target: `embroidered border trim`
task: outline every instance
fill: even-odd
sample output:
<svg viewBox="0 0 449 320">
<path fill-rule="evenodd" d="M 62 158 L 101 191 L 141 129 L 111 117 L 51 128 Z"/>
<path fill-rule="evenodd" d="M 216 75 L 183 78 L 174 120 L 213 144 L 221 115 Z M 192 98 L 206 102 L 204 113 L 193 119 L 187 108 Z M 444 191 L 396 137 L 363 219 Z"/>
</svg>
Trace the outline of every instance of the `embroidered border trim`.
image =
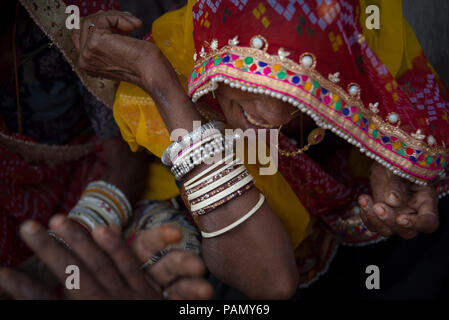
<svg viewBox="0 0 449 320">
<path fill-rule="evenodd" d="M 195 101 L 205 94 L 217 88 L 217 81 L 224 81 L 227 85 L 231 81 L 235 87 L 249 90 L 253 86 L 251 92 L 268 94 L 295 105 L 306 104 L 305 112 L 313 111 L 317 116 L 313 118 L 318 124 L 329 129 L 338 134 L 340 130 L 344 132 L 341 136 L 358 147 L 363 153 L 369 148 L 368 155 L 385 165 L 390 166 L 393 172 L 415 182 L 423 184 L 437 177 L 448 162 L 448 150 L 439 146 L 430 147 L 422 141 L 414 138 L 399 128 L 388 123 L 363 105 L 362 101 L 356 96 L 352 96 L 339 86 L 325 78 L 312 67 L 306 67 L 285 58 L 281 60 L 278 56 L 272 56 L 263 51 L 254 48 L 226 46 L 196 65 L 189 79 L 189 93 Z M 403 172 L 394 172 L 396 168 Z M 335 125 L 338 129 L 332 130 Z"/>
</svg>

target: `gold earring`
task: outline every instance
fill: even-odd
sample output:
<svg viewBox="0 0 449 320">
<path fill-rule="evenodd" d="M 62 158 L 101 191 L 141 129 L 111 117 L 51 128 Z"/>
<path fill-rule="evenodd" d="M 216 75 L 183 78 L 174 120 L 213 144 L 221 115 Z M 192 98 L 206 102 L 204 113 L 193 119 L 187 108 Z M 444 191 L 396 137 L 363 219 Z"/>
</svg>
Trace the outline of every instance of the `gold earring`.
<svg viewBox="0 0 449 320">
<path fill-rule="evenodd" d="M 294 157 L 306 151 L 313 145 L 320 144 L 318 143 L 322 142 L 325 136 L 325 129 L 319 127 L 314 129 L 309 133 L 308 138 L 308 144 L 305 146 L 295 151 L 291 152 L 285 151 L 280 149 L 278 144 L 277 146 L 279 153 L 283 156 L 290 157 Z M 278 129 L 278 134 L 279 134 L 282 127 L 282 124 Z M 302 131 L 302 126 L 301 128 L 301 133 Z"/>
</svg>

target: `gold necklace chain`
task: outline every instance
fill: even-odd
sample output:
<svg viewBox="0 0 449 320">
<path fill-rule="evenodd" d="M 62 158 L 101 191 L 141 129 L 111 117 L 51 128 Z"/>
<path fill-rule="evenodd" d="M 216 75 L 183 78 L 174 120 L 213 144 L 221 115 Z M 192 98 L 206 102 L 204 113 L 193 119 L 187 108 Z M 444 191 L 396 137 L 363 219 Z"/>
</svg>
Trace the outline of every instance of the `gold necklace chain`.
<svg viewBox="0 0 449 320">
<path fill-rule="evenodd" d="M 279 154 L 283 156 L 290 157 L 294 157 L 307 151 L 312 146 L 318 144 L 323 141 L 323 140 L 325 136 L 325 129 L 319 127 L 314 129 L 309 133 L 307 141 L 309 143 L 303 147 L 302 147 L 295 151 L 289 151 L 281 150 L 279 147 L 279 143 L 277 146 Z M 303 115 L 301 112 L 300 117 L 300 125 L 301 129 L 300 144 L 301 146 L 303 143 Z M 283 126 L 283 125 L 281 125 L 278 129 L 278 136 Z M 297 112 L 296 110 L 292 115 Z"/>
</svg>

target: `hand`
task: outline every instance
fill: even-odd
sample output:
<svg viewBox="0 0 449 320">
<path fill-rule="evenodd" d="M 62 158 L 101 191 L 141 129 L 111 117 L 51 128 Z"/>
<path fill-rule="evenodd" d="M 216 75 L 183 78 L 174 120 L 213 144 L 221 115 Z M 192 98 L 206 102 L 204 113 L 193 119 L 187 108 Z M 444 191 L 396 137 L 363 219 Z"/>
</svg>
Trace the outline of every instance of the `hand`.
<svg viewBox="0 0 449 320">
<path fill-rule="evenodd" d="M 151 266 L 145 268 L 148 277 L 153 280 L 158 288 L 164 288 L 164 296 L 170 299 L 194 299 L 199 300 L 211 298 L 213 291 L 211 285 L 205 280 L 202 277 L 205 272 L 205 266 L 202 260 L 198 255 L 179 250 L 173 250 L 164 255 L 161 259 Z M 182 233 L 176 228 L 168 225 L 157 228 L 153 228 L 148 230 L 142 231 L 131 245 L 139 260 L 142 264 L 148 261 L 152 257 L 168 246 L 179 242 L 182 238 Z"/>
<path fill-rule="evenodd" d="M 78 66 L 88 74 L 96 77 L 100 76 L 110 79 L 127 81 L 138 85 L 142 82 L 141 78 L 142 60 L 148 58 L 153 52 L 158 53 L 159 51 L 155 45 L 151 43 L 126 36 L 114 33 L 114 30 L 118 30 L 128 32 L 138 29 L 142 26 L 142 21 L 130 14 L 125 12 L 111 11 L 100 11 L 83 19 L 79 30 L 72 31 L 72 41 L 78 54 Z"/>
<path fill-rule="evenodd" d="M 79 267 L 80 273 L 80 290 L 70 290 L 64 289 L 64 297 L 72 299 L 158 299 L 162 298 L 162 293 L 151 286 L 147 279 L 147 275 L 140 269 L 140 263 L 130 248 L 123 243 L 119 231 L 113 227 L 108 228 L 102 227 L 96 228 L 93 233 L 93 239 L 78 225 L 64 216 L 59 215 L 50 220 L 50 226 L 57 235 L 65 240 L 73 250 L 73 252 L 64 248 L 49 237 L 46 230 L 37 222 L 29 221 L 23 224 L 20 231 L 22 238 L 51 271 L 65 288 L 65 282 L 68 275 L 65 272 L 67 265 L 75 265 Z M 2 269 L 0 273 L 0 287 L 14 298 L 19 299 L 52 299 L 57 298 L 43 285 L 38 283 L 23 273 L 10 269 Z M 154 240 L 158 233 L 153 233 L 153 237 L 148 237 Z M 159 268 L 165 272 L 169 266 Z M 171 285 L 175 286 L 176 282 Z"/>
<path fill-rule="evenodd" d="M 170 131 L 177 128 L 183 128 L 191 130 L 193 121 L 201 119 L 179 82 L 173 67 L 156 45 L 152 43 L 113 33 L 114 28 L 124 31 L 130 31 L 140 27 L 142 22 L 128 13 L 113 11 L 100 11 L 83 19 L 79 30 L 72 33 L 72 40 L 77 51 L 79 68 L 91 76 L 130 82 L 140 87 L 150 94 L 157 106 L 166 126 Z M 178 109 L 174 113 L 173 106 Z"/>
<path fill-rule="evenodd" d="M 361 215 L 362 219 L 369 230 L 377 232 L 386 237 L 396 234 L 405 239 L 412 239 L 420 233 L 432 233 L 439 227 L 438 206 L 438 198 L 435 189 L 429 186 L 420 186 L 394 175 L 386 168 L 375 162 L 371 168 L 371 174 L 370 179 L 373 195 L 361 195 L 359 198 L 359 204 L 361 208 Z"/>
</svg>

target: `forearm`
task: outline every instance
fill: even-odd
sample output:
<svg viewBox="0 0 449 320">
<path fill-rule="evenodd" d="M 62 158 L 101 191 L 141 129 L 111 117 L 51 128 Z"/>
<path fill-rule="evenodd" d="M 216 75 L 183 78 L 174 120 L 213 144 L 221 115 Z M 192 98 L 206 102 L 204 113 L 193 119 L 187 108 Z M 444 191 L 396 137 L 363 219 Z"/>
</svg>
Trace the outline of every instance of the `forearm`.
<svg viewBox="0 0 449 320">
<path fill-rule="evenodd" d="M 277 216 L 266 203 L 252 217 L 229 232 L 214 238 L 203 239 L 202 245 L 204 258 L 207 266 L 214 275 L 222 281 L 246 294 L 251 299 L 289 299 L 296 290 L 299 279 L 293 253 L 294 252 L 286 232 Z M 252 208 L 258 199 L 258 190 L 254 188 L 243 195 L 212 212 L 199 218 L 199 225 L 201 230 L 212 231 L 219 230 L 237 220 Z"/>
<path fill-rule="evenodd" d="M 139 200 L 148 174 L 148 159 L 144 152 L 132 152 L 127 144 L 119 137 L 111 139 L 105 140 L 104 139 L 103 144 L 106 163 L 105 169 L 101 179 L 112 184 L 119 188 L 127 197 L 132 204 Z"/>
<path fill-rule="evenodd" d="M 236 228 L 223 235 L 209 239 L 204 238 L 202 242 L 204 258 L 208 267 L 219 279 L 243 292 L 251 298 L 288 298 L 294 293 L 298 280 L 293 251 L 286 232 L 276 215 L 265 203 L 252 217 Z M 202 119 L 180 86 L 177 78 L 170 66 L 163 75 L 158 75 L 158 80 L 154 79 L 151 74 L 145 76 L 144 87 L 152 96 L 165 123 L 170 131 L 181 128 L 191 131 L 193 121 Z M 209 232 L 221 229 L 237 220 L 248 212 L 258 202 L 259 192 L 253 188 L 241 196 L 208 214 L 201 216 L 199 220 L 199 228 Z M 194 170 L 197 172 L 205 169 L 205 164 Z M 164 63 L 168 63 L 164 58 Z"/>
</svg>

